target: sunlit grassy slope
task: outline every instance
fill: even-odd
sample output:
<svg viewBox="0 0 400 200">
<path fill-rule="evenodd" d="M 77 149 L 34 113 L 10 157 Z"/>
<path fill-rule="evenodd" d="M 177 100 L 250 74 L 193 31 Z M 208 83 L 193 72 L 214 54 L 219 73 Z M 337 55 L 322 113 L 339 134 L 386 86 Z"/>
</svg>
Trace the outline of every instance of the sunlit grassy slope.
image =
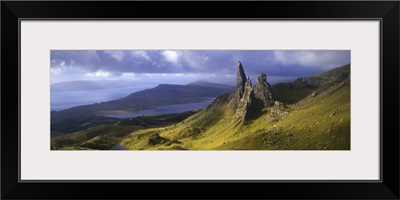
<svg viewBox="0 0 400 200">
<path fill-rule="evenodd" d="M 128 119 L 123 119 L 118 121 L 113 124 L 105 124 L 92 127 L 78 131 L 74 133 L 69 134 L 55 137 L 51 140 L 51 149 L 56 150 L 81 150 L 96 149 L 103 150 L 110 149 L 114 145 L 119 142 L 128 134 L 134 131 L 147 128 L 164 126 L 182 121 L 183 120 L 197 112 L 198 111 L 189 111 L 184 113 L 176 114 L 172 114 L 156 116 L 145 116 Z"/>
<path fill-rule="evenodd" d="M 80 131 L 70 134 L 62 136 L 56 138 L 51 140 L 51 147 L 53 150 L 72 149 L 70 150 L 79 149 L 104 149 L 109 149 L 121 138 L 135 130 L 135 126 L 108 125 L 102 125 L 94 127 L 84 130 Z"/>
<path fill-rule="evenodd" d="M 350 149 L 350 86 L 348 82 L 332 88 L 315 96 L 309 96 L 305 100 L 284 110 L 287 114 L 286 117 L 276 121 L 267 121 L 266 119 L 272 109 L 266 109 L 263 115 L 254 121 L 244 122 L 232 120 L 233 110 L 231 110 L 224 105 L 210 109 L 206 109 L 199 113 L 179 123 L 169 126 L 142 130 L 134 132 L 125 137 L 121 144 L 129 149 L 200 149 L 208 150 L 219 149 L 224 149 L 228 150 L 233 149 L 253 150 L 258 149 L 285 149 L 289 150 L 302 149 Z"/>
<path fill-rule="evenodd" d="M 344 66 L 306 79 L 299 79 L 293 82 L 278 84 L 272 88 L 277 100 L 283 102 L 287 105 L 264 109 L 262 115 L 254 120 L 248 121 L 241 119 L 233 119 L 235 111 L 227 106 L 229 95 L 224 95 L 218 98 L 209 106 L 199 112 L 190 112 L 173 115 L 143 117 L 121 120 L 111 125 L 104 125 L 95 127 L 52 139 L 52 149 L 76 150 L 99 149 L 110 149 L 112 145 L 118 143 L 131 150 L 262 150 L 350 150 L 350 66 Z"/>
</svg>

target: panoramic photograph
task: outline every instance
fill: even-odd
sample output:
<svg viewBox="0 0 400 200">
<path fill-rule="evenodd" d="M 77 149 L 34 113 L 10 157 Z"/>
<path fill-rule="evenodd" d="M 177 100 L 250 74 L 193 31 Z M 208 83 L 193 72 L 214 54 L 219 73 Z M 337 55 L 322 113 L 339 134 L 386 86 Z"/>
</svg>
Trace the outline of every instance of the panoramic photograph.
<svg viewBox="0 0 400 200">
<path fill-rule="evenodd" d="M 350 57 L 351 50 L 50 50 L 50 110 L 51 114 L 50 133 L 50 150 L 221 150 L 350 150 Z"/>
</svg>

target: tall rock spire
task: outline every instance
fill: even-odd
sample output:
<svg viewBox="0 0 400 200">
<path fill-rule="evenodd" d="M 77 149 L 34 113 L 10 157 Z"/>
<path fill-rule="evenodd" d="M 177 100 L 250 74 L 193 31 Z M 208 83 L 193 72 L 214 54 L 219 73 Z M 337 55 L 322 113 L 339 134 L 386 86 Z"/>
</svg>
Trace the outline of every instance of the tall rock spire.
<svg viewBox="0 0 400 200">
<path fill-rule="evenodd" d="M 244 91 L 242 96 L 238 103 L 238 104 L 235 115 L 232 117 L 235 119 L 243 117 L 245 118 L 250 114 L 252 107 L 252 101 L 254 98 L 254 94 L 250 77 L 247 77 L 244 88 Z"/>
<path fill-rule="evenodd" d="M 238 89 L 240 87 L 244 87 L 246 82 L 246 76 L 242 65 L 240 61 L 237 64 L 237 85 Z"/>
<path fill-rule="evenodd" d="M 237 80 L 236 78 L 237 83 L 237 87 L 233 93 L 231 95 L 230 101 L 228 105 L 232 108 L 236 109 L 238 106 L 241 98 L 242 98 L 245 88 L 246 81 L 247 81 L 245 73 L 242 65 L 240 61 L 237 64 Z"/>
<path fill-rule="evenodd" d="M 268 107 L 272 106 L 274 102 L 272 98 L 271 86 L 266 82 L 266 75 L 262 73 L 258 78 L 256 85 L 253 88 L 250 77 L 246 77 L 242 64 L 238 61 L 237 68 L 237 87 L 234 92 L 230 94 L 228 106 L 236 111 L 232 119 L 242 119 L 247 120 L 261 115 L 264 107 Z"/>
</svg>

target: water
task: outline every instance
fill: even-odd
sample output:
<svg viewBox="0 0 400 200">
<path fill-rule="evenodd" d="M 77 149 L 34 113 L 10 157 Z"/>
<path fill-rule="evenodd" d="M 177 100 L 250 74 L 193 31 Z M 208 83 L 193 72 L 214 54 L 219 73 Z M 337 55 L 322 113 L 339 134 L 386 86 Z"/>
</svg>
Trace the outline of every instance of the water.
<svg viewBox="0 0 400 200">
<path fill-rule="evenodd" d="M 127 150 L 127 148 L 123 147 L 120 143 L 116 143 L 113 147 L 110 148 L 110 150 Z"/>
<path fill-rule="evenodd" d="M 216 98 L 204 98 L 204 100 L 195 103 L 177 104 L 168 105 L 162 106 L 158 106 L 152 109 L 143 110 L 136 113 L 121 114 L 107 115 L 106 114 L 107 117 L 120 118 L 127 118 L 138 117 L 144 115 L 154 115 L 169 114 L 180 113 L 188 111 L 202 109 L 212 103 L 212 101 Z"/>
<path fill-rule="evenodd" d="M 63 92 L 51 92 L 51 110 L 57 111 L 66 109 L 77 106 L 103 102 L 114 100 L 125 97 L 132 93 L 157 86 L 157 84 L 150 84 L 146 85 L 131 87 L 121 88 L 117 88 L 98 90 L 75 91 Z"/>
</svg>

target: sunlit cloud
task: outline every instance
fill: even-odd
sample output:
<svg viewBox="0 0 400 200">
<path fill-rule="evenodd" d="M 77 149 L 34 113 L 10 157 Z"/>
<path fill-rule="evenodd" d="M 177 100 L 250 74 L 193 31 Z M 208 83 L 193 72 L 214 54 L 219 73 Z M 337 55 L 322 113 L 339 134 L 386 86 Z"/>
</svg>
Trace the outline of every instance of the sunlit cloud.
<svg viewBox="0 0 400 200">
<path fill-rule="evenodd" d="M 178 55 L 177 51 L 162 51 L 162 54 L 166 60 L 172 63 L 173 63 L 177 64 L 179 60 L 179 53 Z"/>
<path fill-rule="evenodd" d="M 134 73 L 123 73 L 122 72 L 121 77 L 124 78 L 128 79 L 129 77 L 129 79 L 135 77 L 136 74 Z"/>
<path fill-rule="evenodd" d="M 329 68 L 334 67 L 340 65 L 342 61 L 350 58 L 349 51 L 312 51 L 302 50 L 300 51 L 274 51 L 275 61 L 281 64 L 286 65 L 298 65 L 306 67 L 310 67 Z"/>
<path fill-rule="evenodd" d="M 59 74 L 63 71 L 62 68 L 51 68 L 50 71 L 52 74 Z"/>
<path fill-rule="evenodd" d="M 141 58 L 147 61 L 150 61 L 150 58 L 146 51 L 138 50 L 140 51 L 129 51 L 129 52 L 133 57 L 137 59 L 137 58 Z"/>
<path fill-rule="evenodd" d="M 108 77 L 112 75 L 111 73 L 102 71 L 96 71 L 98 72 L 90 73 L 86 73 L 85 76 L 88 77 Z"/>
<path fill-rule="evenodd" d="M 122 62 L 122 61 L 124 57 L 124 53 L 123 51 L 111 50 L 109 51 L 105 51 L 103 52 L 109 55 L 116 60 L 120 62 Z"/>
<path fill-rule="evenodd" d="M 111 79 L 109 80 L 128 79 L 139 79 L 147 74 L 155 74 L 155 77 L 167 77 L 171 79 L 177 79 L 179 74 L 195 79 L 215 80 L 224 79 L 225 75 L 236 76 L 236 65 L 238 61 L 241 61 L 245 69 L 246 74 L 252 78 L 257 76 L 261 73 L 267 74 L 267 77 L 302 77 L 311 75 L 350 63 L 350 50 L 280 50 L 276 51 L 272 50 L 51 50 L 50 67 L 51 81 L 54 82 L 78 80 Z M 154 78 L 155 83 L 157 78 Z"/>
</svg>

